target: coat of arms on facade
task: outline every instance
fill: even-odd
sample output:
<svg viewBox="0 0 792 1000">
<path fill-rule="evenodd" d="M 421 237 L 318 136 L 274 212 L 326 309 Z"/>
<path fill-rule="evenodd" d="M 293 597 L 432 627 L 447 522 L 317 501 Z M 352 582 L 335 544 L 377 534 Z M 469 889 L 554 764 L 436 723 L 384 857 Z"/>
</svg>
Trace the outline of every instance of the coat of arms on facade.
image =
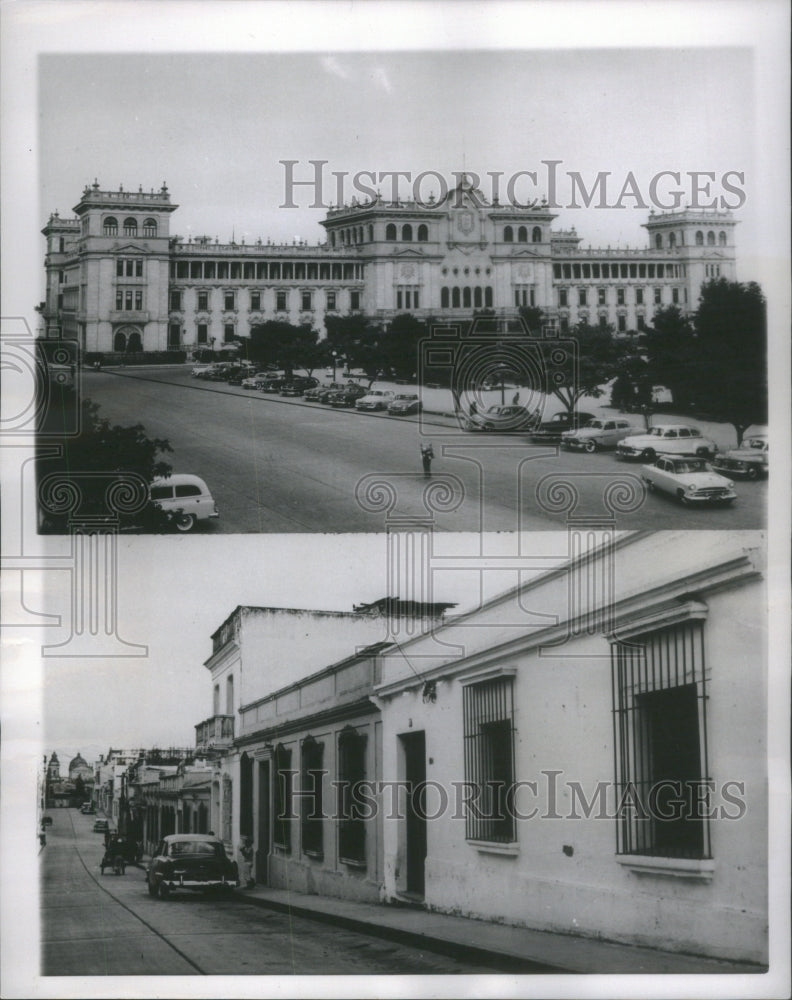
<svg viewBox="0 0 792 1000">
<path fill-rule="evenodd" d="M 473 232 L 474 226 L 474 216 L 472 211 L 466 210 L 459 213 L 457 222 L 459 230 L 465 235 L 469 235 Z"/>
</svg>

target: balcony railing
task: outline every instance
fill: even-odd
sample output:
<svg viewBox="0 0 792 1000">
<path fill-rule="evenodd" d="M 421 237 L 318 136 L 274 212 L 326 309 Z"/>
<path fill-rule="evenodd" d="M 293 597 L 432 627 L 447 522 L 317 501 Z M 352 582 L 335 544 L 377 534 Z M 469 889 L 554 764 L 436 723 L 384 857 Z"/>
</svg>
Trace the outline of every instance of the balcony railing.
<svg viewBox="0 0 792 1000">
<path fill-rule="evenodd" d="M 196 734 L 196 749 L 224 748 L 231 745 L 234 737 L 234 717 L 229 715 L 216 715 L 195 726 Z"/>
</svg>

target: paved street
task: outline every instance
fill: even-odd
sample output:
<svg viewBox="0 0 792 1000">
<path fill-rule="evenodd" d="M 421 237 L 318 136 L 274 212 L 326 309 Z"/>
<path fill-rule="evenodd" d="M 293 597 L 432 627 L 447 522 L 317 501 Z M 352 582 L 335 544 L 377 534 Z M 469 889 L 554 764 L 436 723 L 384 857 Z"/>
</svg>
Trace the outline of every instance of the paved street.
<svg viewBox="0 0 792 1000">
<path fill-rule="evenodd" d="M 72 809 L 51 810 L 54 822 L 47 834 L 47 845 L 41 853 L 42 976 L 167 975 L 335 975 L 363 975 L 492 973 L 494 969 L 461 962 L 454 959 L 246 903 L 242 892 L 229 900 L 212 899 L 184 892 L 165 902 L 148 897 L 142 869 L 129 865 L 124 876 L 100 875 L 99 865 L 103 852 L 102 834 L 92 832 L 93 818 Z"/>
<path fill-rule="evenodd" d="M 467 531 L 544 530 L 563 527 L 568 517 L 607 517 L 614 511 L 617 529 L 761 528 L 765 522 L 767 482 L 737 482 L 738 499 L 732 507 L 688 508 L 661 494 L 645 495 L 640 482 L 640 464 L 619 463 L 611 452 L 594 454 L 558 453 L 554 446 L 535 446 L 523 435 L 461 433 L 449 418 L 424 415 L 423 438 L 417 419 L 342 410 L 190 378 L 186 369 L 86 372 L 83 377 L 84 394 L 101 405 L 101 414 L 120 424 L 143 423 L 148 435 L 167 438 L 175 451 L 168 457 L 175 471 L 196 473 L 206 480 L 220 509 L 220 520 L 200 530 L 227 532 L 383 531 L 385 525 L 384 492 L 374 490 L 373 479 L 389 481 L 393 489 L 391 515 L 426 517 L 425 480 L 421 472 L 419 443 L 429 434 L 434 445 L 433 484 L 448 483 L 448 495 L 436 494 L 435 527 L 440 530 Z"/>
</svg>

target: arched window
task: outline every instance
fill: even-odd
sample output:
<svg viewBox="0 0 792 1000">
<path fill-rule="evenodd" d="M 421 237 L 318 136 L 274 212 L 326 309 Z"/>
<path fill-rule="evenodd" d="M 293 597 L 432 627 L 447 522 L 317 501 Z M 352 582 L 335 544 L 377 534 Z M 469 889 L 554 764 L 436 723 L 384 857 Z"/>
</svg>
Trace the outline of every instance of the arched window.
<svg viewBox="0 0 792 1000">
<path fill-rule="evenodd" d="M 331 231 L 330 235 L 330 239 L 331 247 L 335 247 L 336 245 L 336 233 Z"/>
<path fill-rule="evenodd" d="M 418 225 L 417 234 L 417 240 L 420 242 L 424 242 L 428 241 L 428 227 L 424 224 Z"/>
<path fill-rule="evenodd" d="M 441 290 L 441 308 L 449 308 L 449 290 L 447 286 L 443 286 Z"/>
<path fill-rule="evenodd" d="M 676 245 L 676 237 L 674 233 L 670 233 L 668 238 L 669 244 L 669 248 L 674 248 Z"/>
<path fill-rule="evenodd" d="M 363 243 L 364 239 L 364 231 L 363 226 L 359 226 L 361 227 L 358 227 L 358 241 L 359 243 Z"/>
<path fill-rule="evenodd" d="M 465 287 L 463 290 L 463 308 L 471 308 L 471 291 L 470 287 Z"/>
<path fill-rule="evenodd" d="M 157 234 L 157 223 L 155 219 L 151 218 L 146 218 L 143 223 L 143 235 L 147 237 L 155 237 Z"/>
<path fill-rule="evenodd" d="M 460 291 L 458 287 L 454 287 L 452 290 L 452 308 L 460 308 Z"/>
<path fill-rule="evenodd" d="M 513 242 L 513 230 L 512 226 L 508 225 L 504 228 L 504 242 Z"/>
<path fill-rule="evenodd" d="M 535 226 L 532 231 L 532 243 L 540 243 L 542 239 L 541 227 Z"/>
<path fill-rule="evenodd" d="M 493 304 L 493 294 L 491 285 L 485 288 L 485 307 L 491 308 Z"/>
<path fill-rule="evenodd" d="M 386 230 L 385 235 L 386 241 L 395 241 L 397 238 L 397 229 L 395 224 L 391 223 L 386 226 Z"/>
<path fill-rule="evenodd" d="M 124 235 L 129 236 L 137 236 L 137 221 L 133 218 L 130 217 L 124 220 L 123 229 Z"/>
<path fill-rule="evenodd" d="M 411 224 L 405 224 L 402 228 L 402 241 L 407 242 L 411 242 L 413 238 L 413 233 Z"/>
<path fill-rule="evenodd" d="M 127 346 L 127 353 L 140 353 L 142 350 L 141 334 L 136 331 L 130 334 Z"/>
<path fill-rule="evenodd" d="M 104 219 L 103 230 L 105 236 L 114 236 L 118 234 L 118 223 L 116 217 L 108 217 Z"/>
<path fill-rule="evenodd" d="M 658 233 L 655 236 L 655 245 L 656 249 L 662 249 L 662 234 Z"/>
<path fill-rule="evenodd" d="M 372 224 L 369 224 L 368 229 L 368 236 L 369 242 L 373 242 L 374 240 L 374 228 Z"/>
<path fill-rule="evenodd" d="M 114 337 L 113 349 L 117 352 L 125 352 L 126 348 L 126 338 L 125 334 L 121 332 L 117 332 Z"/>
<path fill-rule="evenodd" d="M 727 238 L 725 232 L 721 231 L 718 236 L 718 242 L 720 246 L 727 246 Z"/>
<path fill-rule="evenodd" d="M 703 246 L 704 240 L 703 234 L 701 231 L 697 231 L 695 235 L 695 242 L 696 246 Z"/>
<path fill-rule="evenodd" d="M 523 243 L 527 242 L 527 228 L 524 226 L 520 226 L 518 230 L 518 242 Z"/>
<path fill-rule="evenodd" d="M 474 308 L 482 308 L 482 290 L 480 286 L 476 286 L 474 290 Z"/>
<path fill-rule="evenodd" d="M 707 234 L 707 246 L 714 246 L 716 241 L 715 240 L 715 236 L 714 232 L 710 231 Z"/>
</svg>

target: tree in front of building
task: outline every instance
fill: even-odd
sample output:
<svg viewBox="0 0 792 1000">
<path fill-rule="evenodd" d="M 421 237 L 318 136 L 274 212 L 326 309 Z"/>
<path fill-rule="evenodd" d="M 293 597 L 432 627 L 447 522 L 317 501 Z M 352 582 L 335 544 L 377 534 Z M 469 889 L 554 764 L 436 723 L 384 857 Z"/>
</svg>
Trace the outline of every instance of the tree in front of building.
<svg viewBox="0 0 792 1000">
<path fill-rule="evenodd" d="M 585 322 L 580 322 L 563 338 L 574 342 L 577 356 L 574 371 L 571 367 L 561 382 L 551 386 L 551 391 L 571 414 L 575 410 L 578 402 L 582 397 L 599 398 L 605 393 L 605 385 L 621 373 L 629 348 L 624 341 L 615 337 L 613 326 L 593 326 Z"/>
<path fill-rule="evenodd" d="M 646 358 L 651 379 L 656 384 L 667 387 L 671 391 L 675 405 L 685 409 L 695 406 L 699 364 L 695 333 L 691 320 L 681 312 L 677 305 L 658 309 L 654 316 L 652 326 L 646 330 Z"/>
<path fill-rule="evenodd" d="M 269 320 L 252 328 L 247 349 L 248 359 L 263 365 L 274 365 L 283 368 L 288 374 L 296 368 L 313 368 L 321 361 L 317 348 L 318 332 L 308 325 L 295 325 L 282 320 Z"/>
</svg>

